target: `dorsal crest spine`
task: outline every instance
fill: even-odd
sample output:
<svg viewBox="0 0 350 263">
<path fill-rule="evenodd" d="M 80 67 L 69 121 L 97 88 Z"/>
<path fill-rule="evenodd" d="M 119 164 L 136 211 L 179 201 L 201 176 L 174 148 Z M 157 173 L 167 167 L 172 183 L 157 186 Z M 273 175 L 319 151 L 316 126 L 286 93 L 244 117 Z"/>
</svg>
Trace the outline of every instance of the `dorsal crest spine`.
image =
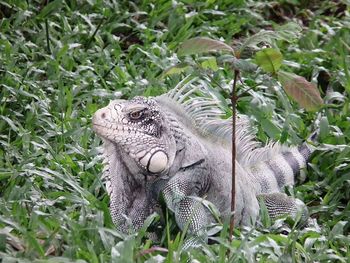
<svg viewBox="0 0 350 263">
<path fill-rule="evenodd" d="M 177 86 L 167 93 L 159 97 L 158 100 L 163 102 L 173 111 L 179 115 L 184 116 L 187 125 L 191 125 L 199 135 L 200 134 L 206 138 L 215 142 L 219 141 L 230 147 L 232 138 L 232 117 L 224 118 L 227 114 L 225 110 L 225 101 L 220 94 L 201 81 L 198 77 L 186 76 Z M 251 126 L 249 118 L 246 116 L 238 114 L 236 121 L 236 141 L 237 161 L 244 166 L 248 166 L 254 163 L 267 160 L 275 155 L 288 150 L 289 148 L 278 143 L 268 143 L 263 147 L 261 143 L 256 141 L 254 129 Z"/>
</svg>

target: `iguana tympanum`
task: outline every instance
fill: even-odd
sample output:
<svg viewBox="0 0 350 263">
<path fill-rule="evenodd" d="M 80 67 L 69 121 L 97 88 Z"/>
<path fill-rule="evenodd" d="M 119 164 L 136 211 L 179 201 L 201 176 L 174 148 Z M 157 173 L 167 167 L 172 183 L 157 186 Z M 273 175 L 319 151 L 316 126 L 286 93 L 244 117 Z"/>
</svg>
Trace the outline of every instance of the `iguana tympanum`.
<svg viewBox="0 0 350 263">
<path fill-rule="evenodd" d="M 204 228 L 213 221 L 213 217 L 207 206 L 203 204 L 202 199 L 210 201 L 218 210 L 223 218 L 228 218 L 231 214 L 231 128 L 232 120 L 221 119 L 222 111 L 218 106 L 217 99 L 201 88 L 193 89 L 177 88 L 166 94 L 155 98 L 136 97 L 130 100 L 113 100 L 105 107 L 96 112 L 93 117 L 93 130 L 103 139 L 104 163 L 103 176 L 110 199 L 110 209 L 113 221 L 121 231 L 126 232 L 131 228 L 135 230 L 141 227 L 145 219 L 158 208 L 160 197 L 175 215 L 176 222 L 181 229 L 188 228 L 189 233 L 195 233 Z M 259 215 L 259 197 L 265 204 L 270 217 L 274 218 L 284 214 L 296 215 L 300 211 L 302 218 L 307 219 L 307 210 L 302 201 L 289 197 L 281 192 L 284 186 L 294 184 L 294 178 L 305 166 L 312 151 L 310 146 L 305 143 L 298 147 L 288 147 L 277 144 L 262 145 L 254 139 L 254 135 L 246 117 L 239 116 L 237 122 L 236 140 L 237 148 L 236 171 L 236 192 L 235 223 L 241 225 L 252 224 Z M 195 92 L 205 94 L 205 97 L 191 96 Z"/>
</svg>

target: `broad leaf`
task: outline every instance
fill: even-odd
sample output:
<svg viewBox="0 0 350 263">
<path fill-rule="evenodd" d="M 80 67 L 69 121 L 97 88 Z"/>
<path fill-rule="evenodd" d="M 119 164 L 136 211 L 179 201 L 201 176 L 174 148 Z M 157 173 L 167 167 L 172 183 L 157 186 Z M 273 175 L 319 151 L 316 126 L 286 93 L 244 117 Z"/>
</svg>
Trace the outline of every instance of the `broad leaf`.
<svg viewBox="0 0 350 263">
<path fill-rule="evenodd" d="M 315 111 L 321 107 L 323 103 L 323 101 L 317 88 L 316 85 L 308 81 L 304 78 L 295 74 L 282 71 L 278 72 L 278 78 L 287 94 L 300 104 L 299 105 L 309 111 Z"/>
<path fill-rule="evenodd" d="M 170 75 L 179 74 L 183 72 L 191 66 L 186 62 L 182 62 L 180 63 L 179 63 L 166 69 L 161 75 L 161 78 L 163 78 Z"/>
<path fill-rule="evenodd" d="M 291 22 L 284 25 L 276 27 L 275 31 L 269 30 L 262 30 L 246 39 L 244 43 L 242 45 L 239 53 L 242 53 L 243 50 L 248 47 L 255 48 L 259 48 L 258 45 L 262 43 L 270 44 L 270 45 L 276 40 L 283 40 L 288 42 L 292 41 L 300 36 L 301 28 L 298 24 Z"/>
<path fill-rule="evenodd" d="M 276 73 L 281 66 L 282 65 L 283 57 L 281 53 L 277 50 L 272 48 L 266 48 L 256 53 L 255 60 L 258 65 L 265 71 L 269 73 Z"/>
<path fill-rule="evenodd" d="M 204 69 L 210 69 L 214 71 L 217 71 L 218 69 L 218 67 L 215 56 L 210 58 L 202 62 L 201 65 Z"/>
<path fill-rule="evenodd" d="M 266 43 L 271 43 L 271 39 L 275 39 L 277 35 L 276 32 L 269 30 L 264 30 L 264 29 L 246 39 L 240 49 L 240 54 L 246 47 L 258 48 L 257 45 L 263 42 Z"/>
<path fill-rule="evenodd" d="M 255 72 L 257 70 L 258 66 L 250 61 L 251 60 L 243 59 L 239 59 L 232 55 L 228 54 L 221 55 L 223 56 L 218 57 L 218 62 L 221 63 L 228 63 L 232 64 L 233 68 L 238 70 L 242 72 L 246 72 L 251 73 Z"/>
<path fill-rule="evenodd" d="M 259 119 L 260 123 L 264 131 L 269 137 L 278 140 L 280 137 L 281 132 L 280 130 L 274 123 L 267 119 Z"/>
<path fill-rule="evenodd" d="M 275 30 L 277 39 L 283 40 L 289 42 L 290 42 L 300 37 L 302 29 L 299 25 L 293 22 L 290 22 L 288 23 L 280 26 L 278 25 L 275 26 Z"/>
<path fill-rule="evenodd" d="M 181 44 L 178 51 L 178 55 L 181 56 L 196 54 L 213 51 L 228 51 L 233 53 L 234 51 L 230 46 L 221 41 L 203 37 L 196 37 L 198 38 L 194 38 L 187 40 Z"/>
<path fill-rule="evenodd" d="M 242 72 L 252 73 L 256 71 L 258 67 L 257 66 L 257 65 L 253 63 L 248 60 L 242 59 L 237 59 L 233 60 L 232 64 L 234 68 L 240 70 Z"/>
</svg>

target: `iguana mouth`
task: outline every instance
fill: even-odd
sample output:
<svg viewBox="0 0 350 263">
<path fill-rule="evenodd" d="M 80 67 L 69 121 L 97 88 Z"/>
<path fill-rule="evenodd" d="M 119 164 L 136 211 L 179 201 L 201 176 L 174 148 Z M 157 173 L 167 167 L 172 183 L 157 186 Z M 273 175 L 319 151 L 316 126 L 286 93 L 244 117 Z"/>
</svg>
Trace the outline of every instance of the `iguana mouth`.
<svg viewBox="0 0 350 263">
<path fill-rule="evenodd" d="M 141 129 L 133 128 L 127 128 L 122 124 L 105 123 L 106 125 L 101 124 L 97 122 L 92 122 L 93 126 L 93 129 L 98 135 L 108 139 L 111 140 L 110 138 L 106 137 L 107 135 L 105 134 L 109 132 L 112 133 L 118 132 L 122 133 L 126 133 L 130 134 L 134 133 L 135 136 L 147 135 L 148 136 L 154 137 L 153 134 L 149 133 L 146 131 Z M 104 132 L 101 132 L 100 128 L 104 130 Z"/>
</svg>

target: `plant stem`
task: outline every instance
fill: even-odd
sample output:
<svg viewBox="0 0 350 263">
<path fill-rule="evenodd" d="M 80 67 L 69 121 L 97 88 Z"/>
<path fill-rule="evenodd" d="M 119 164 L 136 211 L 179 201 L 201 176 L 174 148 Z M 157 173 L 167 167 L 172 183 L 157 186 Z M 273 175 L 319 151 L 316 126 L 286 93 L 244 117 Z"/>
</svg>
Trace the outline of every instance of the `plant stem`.
<svg viewBox="0 0 350 263">
<path fill-rule="evenodd" d="M 50 40 L 49 29 L 48 19 L 45 19 L 45 24 L 46 34 L 47 50 L 48 53 L 51 54 L 50 44 Z"/>
<path fill-rule="evenodd" d="M 93 40 L 99 29 L 103 23 L 105 19 L 103 18 L 102 18 L 97 26 L 95 30 L 89 39 L 86 45 L 85 50 L 87 50 L 90 46 L 90 45 Z"/>
<path fill-rule="evenodd" d="M 118 64 L 113 64 L 108 71 L 104 74 L 102 78 L 105 79 L 109 74 L 116 66 Z"/>
<path fill-rule="evenodd" d="M 239 74 L 239 70 L 235 70 L 234 73 L 234 79 L 232 87 L 231 99 L 232 109 L 232 179 L 231 200 L 231 213 L 232 213 L 230 221 L 229 240 L 232 241 L 233 236 L 234 222 L 235 202 L 236 174 L 235 176 L 236 164 L 236 131 L 236 104 L 237 100 L 236 91 L 236 87 Z"/>
</svg>

